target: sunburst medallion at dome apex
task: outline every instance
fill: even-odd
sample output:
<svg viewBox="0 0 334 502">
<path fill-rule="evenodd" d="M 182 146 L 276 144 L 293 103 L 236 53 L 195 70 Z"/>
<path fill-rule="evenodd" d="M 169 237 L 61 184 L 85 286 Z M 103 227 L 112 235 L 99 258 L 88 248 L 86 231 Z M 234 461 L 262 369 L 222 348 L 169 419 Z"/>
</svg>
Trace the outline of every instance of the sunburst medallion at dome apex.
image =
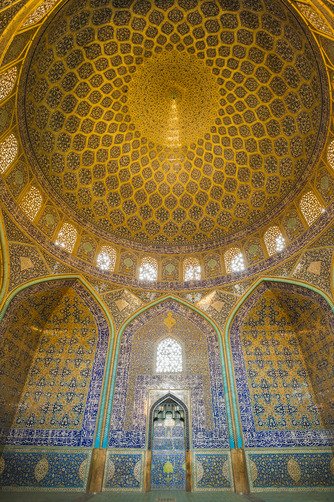
<svg viewBox="0 0 334 502">
<path fill-rule="evenodd" d="M 138 69 L 129 83 L 128 100 L 129 114 L 141 135 L 158 146 L 162 146 L 167 150 L 174 150 L 174 154 L 180 149 L 198 141 L 214 124 L 220 108 L 220 89 L 216 79 L 205 62 L 184 52 L 170 51 L 148 58 Z M 168 153 L 165 159 L 168 163 Z"/>
<path fill-rule="evenodd" d="M 300 187 L 324 141 L 323 134 L 319 136 L 322 121 L 327 122 L 327 113 L 323 106 L 323 88 L 320 59 L 304 27 L 286 4 L 279 0 L 225 0 L 207 1 L 185 0 L 111 2 L 99 0 L 70 0 L 59 10 L 40 34 L 32 49 L 21 83 L 21 90 L 24 94 L 21 125 L 23 139 L 33 165 L 45 187 L 73 218 L 106 238 L 135 245 L 173 247 L 187 245 L 209 247 L 251 232 L 274 216 Z"/>
</svg>

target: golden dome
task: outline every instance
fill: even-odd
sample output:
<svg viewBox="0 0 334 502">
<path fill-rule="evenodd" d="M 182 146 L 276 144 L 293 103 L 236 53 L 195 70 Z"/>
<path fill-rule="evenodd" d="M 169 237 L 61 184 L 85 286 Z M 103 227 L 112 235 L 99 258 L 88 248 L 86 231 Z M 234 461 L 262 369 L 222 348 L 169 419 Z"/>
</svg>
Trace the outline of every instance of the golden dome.
<svg viewBox="0 0 334 502">
<path fill-rule="evenodd" d="M 30 53 L 21 84 L 24 100 L 21 112 L 21 133 L 39 180 L 72 218 L 108 240 L 149 248 L 177 249 L 190 244 L 193 249 L 208 248 L 245 236 L 270 220 L 301 188 L 325 139 L 319 133 L 321 121 L 327 121 L 327 113 L 323 112 L 323 78 L 320 58 L 304 27 L 288 5 L 279 0 L 222 0 L 211 1 L 181 0 L 114 2 L 72 0 L 63 5 L 43 28 Z"/>
</svg>

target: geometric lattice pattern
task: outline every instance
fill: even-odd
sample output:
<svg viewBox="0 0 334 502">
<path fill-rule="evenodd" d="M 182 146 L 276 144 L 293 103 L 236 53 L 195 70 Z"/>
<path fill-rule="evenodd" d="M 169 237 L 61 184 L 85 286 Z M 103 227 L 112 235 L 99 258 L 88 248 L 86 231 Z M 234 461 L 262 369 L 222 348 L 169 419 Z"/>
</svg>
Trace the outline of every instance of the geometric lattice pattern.
<svg viewBox="0 0 334 502">
<path fill-rule="evenodd" d="M 68 252 L 71 253 L 73 250 L 77 237 L 77 231 L 73 225 L 68 223 L 64 223 L 58 233 L 57 238 L 55 242 L 56 245 L 64 249 Z"/>
<path fill-rule="evenodd" d="M 301 197 L 299 205 L 302 212 L 308 224 L 310 225 L 323 213 L 324 209 L 320 203 L 316 196 L 313 192 L 309 191 Z"/>
<path fill-rule="evenodd" d="M 182 348 L 180 344 L 175 340 L 171 338 L 166 338 L 160 342 L 157 348 L 157 354 L 156 369 L 157 373 L 170 372 L 178 372 L 182 371 Z"/>
<path fill-rule="evenodd" d="M 158 275 L 158 265 L 157 260 L 151 257 L 147 257 L 143 259 L 139 268 L 139 273 L 138 277 L 140 281 L 147 281 L 151 282 L 153 281 L 157 281 Z"/>
<path fill-rule="evenodd" d="M 8 96 L 14 87 L 17 75 L 17 68 L 13 67 L 1 75 L 0 76 L 0 101 L 4 99 L 4 98 Z"/>
<path fill-rule="evenodd" d="M 123 242 L 135 241 L 144 245 L 172 245 L 214 243 L 240 231 L 251 232 L 261 219 L 276 211 L 304 173 L 316 143 L 321 122 L 322 86 L 314 49 L 289 7 L 278 0 L 272 0 L 270 7 L 260 2 L 257 9 L 249 8 L 248 0 L 239 0 L 237 10 L 233 2 L 199 2 L 155 1 L 142 3 L 130 2 L 125 10 L 114 6 L 98 8 L 87 0 L 80 3 L 80 23 L 75 0 L 67 2 L 42 34 L 26 75 L 24 116 L 28 131 L 23 132 L 36 159 L 36 169 L 46 178 L 55 198 L 64 202 L 77 219 L 93 227 L 103 236 Z M 53 26 L 62 26 L 56 37 Z"/>
<path fill-rule="evenodd" d="M 115 266 L 116 258 L 116 253 L 114 249 L 110 246 L 103 246 L 100 251 L 100 252 L 97 257 L 96 263 L 99 268 L 104 271 L 113 271 Z"/>
<path fill-rule="evenodd" d="M 224 254 L 225 263 L 226 271 L 229 273 L 237 272 L 241 272 L 246 269 L 245 268 L 244 258 L 239 248 L 238 248 L 232 247 L 234 248 L 229 248 Z"/>
<path fill-rule="evenodd" d="M 42 204 L 43 199 L 41 194 L 39 190 L 34 186 L 32 186 L 22 200 L 20 204 L 21 208 L 27 215 L 30 220 L 34 220 Z"/>
<path fill-rule="evenodd" d="M 36 284 L 18 293 L 12 301 L 1 325 L 0 348 L 5 360 L 0 373 L 0 444 L 27 446 L 92 446 L 102 386 L 103 370 L 107 353 L 109 329 L 103 313 L 90 294 L 85 288 L 76 282 L 64 280 Z"/>
<path fill-rule="evenodd" d="M 83 413 L 86 403 L 90 383 L 92 363 L 94 359 L 97 336 L 93 317 L 85 303 L 73 289 L 69 289 L 60 300 L 41 333 L 36 353 L 27 376 L 27 381 L 22 393 L 17 415 L 14 422 L 14 428 L 51 429 L 80 429 L 82 425 Z"/>
<path fill-rule="evenodd" d="M 272 430 L 286 428 L 290 430 L 296 429 L 321 428 L 320 418 L 311 384 L 307 376 L 307 370 L 299 344 L 295 326 L 287 314 L 285 307 L 279 305 L 273 293 L 267 292 L 254 306 L 244 321 L 241 331 L 243 350 L 248 378 L 248 383 L 251 395 L 255 425 L 256 429 Z M 286 302 L 292 302 L 291 298 L 285 298 Z"/>
<path fill-rule="evenodd" d="M 268 251 L 268 253 L 270 256 L 274 254 L 283 250 L 285 246 L 285 241 L 283 236 L 278 226 L 273 226 L 268 229 L 264 235 L 264 241 Z"/>
<path fill-rule="evenodd" d="M 57 1 L 58 0 L 44 0 L 42 4 L 37 7 L 28 17 L 25 21 L 23 25 L 24 26 L 28 26 L 36 23 L 40 21 L 53 6 Z"/>
<path fill-rule="evenodd" d="M 30 367 L 34 353 L 38 343 L 39 337 L 39 333 L 43 326 L 43 322 L 38 308 L 28 299 L 24 301 L 20 302 L 20 308 L 10 310 L 11 316 L 10 322 L 6 316 L 1 324 L 0 344 L 1 350 L 0 398 L 0 427 L 8 428 L 11 427 L 17 408 L 17 402 L 19 397 L 22 393 L 27 373 Z M 45 318 L 49 316 L 55 304 L 59 299 L 59 292 L 53 291 L 52 299 L 49 294 L 39 294 L 35 295 L 35 301 L 36 305 L 44 305 L 43 314 Z M 32 331 L 30 325 L 35 326 Z"/>
<path fill-rule="evenodd" d="M 18 151 L 18 144 L 16 138 L 14 134 L 10 134 L 0 145 L 0 173 L 4 173 L 9 167 L 12 163 L 17 155 Z"/>
<path fill-rule="evenodd" d="M 333 139 L 329 145 L 328 144 L 327 155 L 327 159 L 330 166 L 334 171 L 334 141 Z"/>
<path fill-rule="evenodd" d="M 184 271 L 183 273 L 184 277 L 184 281 L 200 280 L 201 278 L 201 267 L 199 262 L 198 259 L 194 258 L 187 258 L 184 260 L 183 267 Z"/>
<path fill-rule="evenodd" d="M 304 288 L 287 284 L 269 284 L 263 283 L 247 299 L 238 312 L 231 325 L 231 343 L 235 373 L 238 374 L 237 387 L 241 413 L 241 419 L 246 447 L 257 447 L 290 446 L 296 444 L 300 446 L 326 446 L 330 440 L 328 418 L 332 400 L 328 390 L 333 384 L 333 378 L 326 369 L 331 365 L 330 358 L 333 357 L 331 343 L 334 327 L 333 315 L 325 300 L 315 293 Z"/>
</svg>

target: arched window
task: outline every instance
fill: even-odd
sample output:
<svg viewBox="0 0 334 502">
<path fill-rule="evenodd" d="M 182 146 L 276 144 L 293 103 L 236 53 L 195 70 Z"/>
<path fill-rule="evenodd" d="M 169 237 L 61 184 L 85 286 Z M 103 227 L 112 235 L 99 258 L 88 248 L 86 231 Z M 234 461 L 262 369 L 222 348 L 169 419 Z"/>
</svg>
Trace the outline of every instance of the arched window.
<svg viewBox="0 0 334 502">
<path fill-rule="evenodd" d="M 309 226 L 323 213 L 324 209 L 319 202 L 317 198 L 313 192 L 309 191 L 303 195 L 301 199 L 299 204 L 301 211 L 307 222 Z"/>
<path fill-rule="evenodd" d="M 56 245 L 64 249 L 68 252 L 71 253 L 73 250 L 77 237 L 77 231 L 73 225 L 69 223 L 64 223 L 61 228 L 57 236 L 57 238 L 55 242 Z"/>
<path fill-rule="evenodd" d="M 226 269 L 228 273 L 239 272 L 243 271 L 245 270 L 245 266 L 244 259 L 243 255 L 239 248 L 234 247 L 229 249 L 225 252 L 224 257 Z"/>
<path fill-rule="evenodd" d="M 185 281 L 200 280 L 201 278 L 201 267 L 198 259 L 196 258 L 188 258 L 184 260 L 183 269 L 184 282 Z"/>
<path fill-rule="evenodd" d="M 43 199 L 41 194 L 39 190 L 34 186 L 32 186 L 23 198 L 20 204 L 22 209 L 26 214 L 31 221 L 34 220 L 38 212 L 41 207 Z"/>
<path fill-rule="evenodd" d="M 102 246 L 100 252 L 97 257 L 97 265 L 101 270 L 106 271 L 113 271 L 115 266 L 116 258 L 116 253 L 114 249 L 110 246 Z"/>
<path fill-rule="evenodd" d="M 332 140 L 328 147 L 327 152 L 327 159 L 329 164 L 332 169 L 334 169 L 334 140 Z"/>
<path fill-rule="evenodd" d="M 161 341 L 158 345 L 157 350 L 156 365 L 156 369 L 157 373 L 174 372 L 182 372 L 182 347 L 175 339 L 168 337 Z"/>
<path fill-rule="evenodd" d="M 13 90 L 17 76 L 17 68 L 13 67 L 1 75 L 0 76 L 0 101 L 6 98 L 10 93 Z"/>
<path fill-rule="evenodd" d="M 44 0 L 44 2 L 35 9 L 28 17 L 25 22 L 23 26 L 28 26 L 36 23 L 41 20 L 52 7 L 58 0 Z"/>
<path fill-rule="evenodd" d="M 144 281 L 148 281 L 150 282 L 157 281 L 158 275 L 158 266 L 157 262 L 154 258 L 148 257 L 147 257 L 142 260 L 139 270 L 139 280 Z"/>
<path fill-rule="evenodd" d="M 12 163 L 17 155 L 18 151 L 18 144 L 16 138 L 14 134 L 10 134 L 0 145 L 0 173 L 5 173 L 8 168 Z"/>
<path fill-rule="evenodd" d="M 278 252 L 281 252 L 285 247 L 285 240 L 278 226 L 272 226 L 265 232 L 264 237 L 264 241 L 268 251 L 268 253 L 270 256 Z"/>
</svg>

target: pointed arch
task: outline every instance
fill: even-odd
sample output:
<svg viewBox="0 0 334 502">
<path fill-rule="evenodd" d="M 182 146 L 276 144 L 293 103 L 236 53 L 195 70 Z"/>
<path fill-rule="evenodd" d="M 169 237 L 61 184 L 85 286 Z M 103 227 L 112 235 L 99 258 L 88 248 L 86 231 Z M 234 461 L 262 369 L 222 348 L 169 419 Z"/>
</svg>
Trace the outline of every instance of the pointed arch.
<svg viewBox="0 0 334 502">
<path fill-rule="evenodd" d="M 160 398 L 151 406 L 149 418 L 148 439 L 147 441 L 148 449 L 152 449 L 152 438 L 153 418 L 154 410 L 161 404 L 168 400 L 172 400 L 177 404 L 184 410 L 185 416 L 185 436 L 186 450 L 190 450 L 190 445 L 189 422 L 189 413 L 188 408 L 185 403 L 170 392 L 169 392 Z"/>
<path fill-rule="evenodd" d="M 303 281 L 292 280 L 287 278 L 271 277 L 267 277 L 265 278 L 261 278 L 254 283 L 235 306 L 226 321 L 224 337 L 226 350 L 231 356 L 228 360 L 228 372 L 232 380 L 235 381 L 234 371 L 232 358 L 232 351 L 230 335 L 232 326 L 234 321 L 255 292 L 261 287 L 271 283 L 275 284 L 290 285 L 305 289 L 320 297 L 322 301 L 325 301 L 334 314 L 334 304 L 330 297 L 324 292 L 318 288 Z M 237 448 L 243 448 L 243 439 L 241 429 L 241 422 L 239 412 L 239 406 L 237 400 L 237 392 L 231 396 L 233 401 L 232 405 L 235 413 L 238 418 L 235 421 L 236 426 Z"/>
<path fill-rule="evenodd" d="M 240 308 L 245 302 L 250 295 L 263 283 L 271 282 L 276 283 L 283 283 L 290 284 L 298 286 L 303 287 L 316 293 L 320 295 L 330 306 L 334 311 L 334 303 L 330 297 L 326 293 L 320 289 L 304 281 L 297 280 L 293 280 L 288 278 L 274 277 L 263 277 L 254 282 L 254 283 L 246 292 L 236 305 L 227 319 L 225 331 L 229 329 L 230 324 Z"/>
<path fill-rule="evenodd" d="M 33 294 L 38 291 L 42 291 L 49 288 L 56 287 L 72 287 L 76 290 L 88 307 L 94 318 L 97 327 L 98 345 L 96 352 L 96 358 L 94 361 L 98 362 L 98 366 L 104 370 L 101 383 L 101 375 L 100 371 L 96 371 L 96 379 L 93 371 L 92 374 L 96 381 L 95 390 L 94 384 L 90 386 L 93 388 L 95 404 L 97 412 L 95 421 L 89 420 L 95 424 L 90 430 L 90 434 L 85 433 L 90 437 L 89 441 L 96 447 L 100 446 L 101 433 L 104 415 L 104 403 L 106 402 L 107 388 L 111 363 L 115 329 L 114 323 L 106 305 L 93 288 L 81 275 L 64 275 L 55 276 L 47 276 L 32 280 L 18 286 L 11 292 L 3 303 L 0 312 L 0 321 L 4 318 L 10 307 L 20 300 L 21 295 L 23 295 L 27 292 Z M 98 390 L 96 386 L 100 386 Z"/>
<path fill-rule="evenodd" d="M 168 295 L 153 301 L 135 312 L 124 322 L 119 331 L 115 345 L 115 351 L 113 357 L 113 367 L 109 385 L 108 398 L 109 401 L 106 410 L 106 417 L 103 434 L 102 447 L 108 447 L 108 435 L 110 427 L 114 396 L 117 370 L 117 365 L 119 358 L 121 341 L 124 334 L 128 327 L 140 316 L 148 312 L 154 307 L 158 306 L 167 302 L 174 302 L 179 305 L 185 307 L 199 315 L 203 320 L 208 323 L 215 333 L 218 343 L 224 393 L 226 397 L 225 401 L 226 407 L 226 415 L 229 444 L 231 448 L 235 447 L 237 439 L 235 435 L 236 426 L 235 422 L 237 415 L 231 406 L 235 392 L 234 382 L 230 380 L 229 375 L 225 368 L 229 367 L 227 362 L 230 356 L 224 345 L 220 329 L 214 321 L 205 313 L 200 310 L 195 306 L 173 295 Z"/>
</svg>

